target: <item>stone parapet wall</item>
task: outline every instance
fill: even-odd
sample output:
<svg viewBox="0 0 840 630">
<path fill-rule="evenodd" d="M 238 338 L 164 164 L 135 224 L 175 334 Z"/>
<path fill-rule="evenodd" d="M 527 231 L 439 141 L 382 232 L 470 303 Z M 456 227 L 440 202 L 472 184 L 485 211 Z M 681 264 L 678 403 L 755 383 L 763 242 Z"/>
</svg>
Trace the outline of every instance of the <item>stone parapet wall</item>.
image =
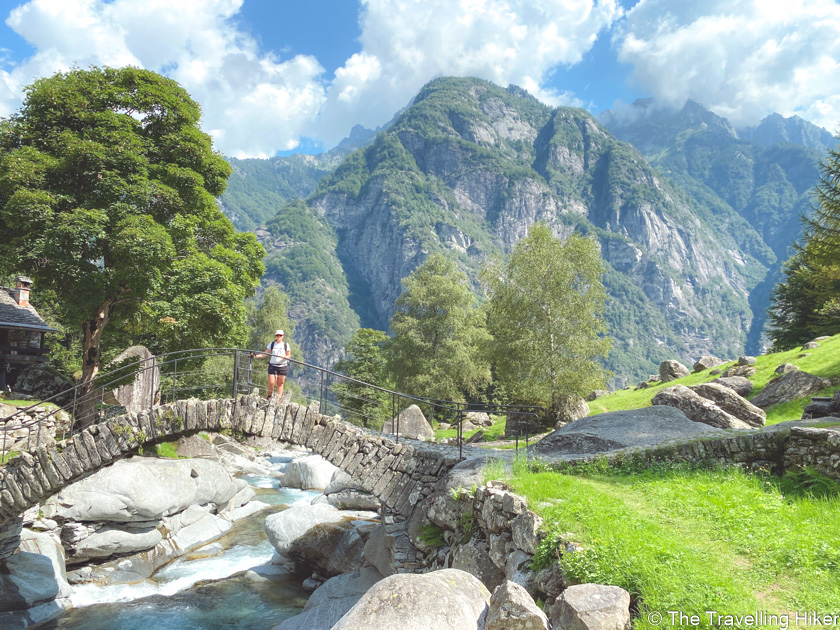
<svg viewBox="0 0 840 630">
<path fill-rule="evenodd" d="M 793 467 L 811 467 L 823 474 L 836 480 L 840 481 L 840 431 L 822 428 L 810 427 L 796 427 L 790 430 L 790 436 L 784 456 L 786 468 Z"/>
</svg>

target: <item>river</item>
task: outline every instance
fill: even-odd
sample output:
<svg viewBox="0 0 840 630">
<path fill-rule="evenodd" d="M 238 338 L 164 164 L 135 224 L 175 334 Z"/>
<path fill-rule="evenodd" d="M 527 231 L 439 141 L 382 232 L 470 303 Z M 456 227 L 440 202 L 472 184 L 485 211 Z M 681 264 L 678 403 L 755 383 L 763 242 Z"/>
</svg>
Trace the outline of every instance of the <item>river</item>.
<svg viewBox="0 0 840 630">
<path fill-rule="evenodd" d="M 320 492 L 281 488 L 277 477 L 248 475 L 243 477 L 255 488 L 256 499 L 272 506 L 236 523 L 227 535 L 163 567 L 144 583 L 127 585 L 101 586 L 86 584 L 73 586 L 71 600 L 74 607 L 57 620 L 42 627 L 47 629 L 76 630 L 235 630 L 268 629 L 301 611 L 309 595 L 301 589 L 301 579 L 270 563 L 276 555 L 264 532 L 263 523 L 267 516 L 295 504 L 308 503 Z M 285 468 L 289 458 L 271 458 L 272 465 L 280 472 Z"/>
</svg>

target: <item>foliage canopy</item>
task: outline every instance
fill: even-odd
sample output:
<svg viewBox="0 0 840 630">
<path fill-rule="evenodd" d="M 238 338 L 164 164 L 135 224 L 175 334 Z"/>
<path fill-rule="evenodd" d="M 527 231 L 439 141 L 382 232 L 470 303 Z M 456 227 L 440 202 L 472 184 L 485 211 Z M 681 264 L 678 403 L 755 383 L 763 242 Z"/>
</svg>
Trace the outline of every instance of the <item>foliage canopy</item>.
<svg viewBox="0 0 840 630">
<path fill-rule="evenodd" d="M 251 233 L 237 233 L 217 207 L 215 197 L 223 192 L 231 168 L 212 147 L 211 138 L 199 129 L 200 108 L 178 84 L 153 72 L 135 68 L 74 70 L 38 80 L 27 88 L 23 109 L 0 123 L 0 246 L 4 247 L 3 272 L 31 274 L 38 286 L 51 292 L 56 297 L 59 317 L 66 325 L 83 329 L 83 380 L 89 381 L 100 369 L 102 332 L 113 319 L 135 336 L 151 334 L 167 349 L 245 342 L 245 298 L 253 292 L 263 271 L 263 250 Z"/>
<path fill-rule="evenodd" d="M 583 395 L 603 387 L 608 375 L 597 360 L 606 355 L 610 346 L 601 317 L 607 296 L 601 278 L 605 270 L 596 244 L 592 239 L 574 234 L 563 243 L 553 236 L 549 227 L 539 223 L 531 226 L 526 237 L 515 246 L 506 264 L 497 261 L 487 266 L 482 275 L 489 298 L 487 326 L 494 339 L 491 352 L 499 384 L 512 402 L 543 405 L 555 411 L 560 409 L 571 395 Z"/>
</svg>

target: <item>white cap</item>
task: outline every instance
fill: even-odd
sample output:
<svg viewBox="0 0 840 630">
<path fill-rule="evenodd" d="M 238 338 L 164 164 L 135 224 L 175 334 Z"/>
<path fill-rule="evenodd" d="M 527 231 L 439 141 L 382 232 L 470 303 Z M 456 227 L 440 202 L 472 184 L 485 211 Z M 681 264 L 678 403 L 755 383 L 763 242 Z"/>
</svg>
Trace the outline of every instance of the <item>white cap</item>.
<svg viewBox="0 0 840 630">
<path fill-rule="evenodd" d="M 280 335 L 284 335 L 284 331 L 282 329 L 275 331 L 275 336 Z"/>
</svg>

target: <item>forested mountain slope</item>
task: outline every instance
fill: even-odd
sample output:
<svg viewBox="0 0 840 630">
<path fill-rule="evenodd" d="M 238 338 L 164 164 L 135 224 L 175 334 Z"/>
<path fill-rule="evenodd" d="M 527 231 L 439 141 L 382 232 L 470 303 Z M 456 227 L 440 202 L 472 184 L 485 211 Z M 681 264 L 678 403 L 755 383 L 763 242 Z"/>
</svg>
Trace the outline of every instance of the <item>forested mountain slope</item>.
<svg viewBox="0 0 840 630">
<path fill-rule="evenodd" d="M 819 163 L 833 139 L 827 131 L 796 117 L 769 116 L 755 129 L 736 131 L 725 119 L 715 115 L 696 102 L 690 101 L 679 111 L 660 110 L 650 99 L 634 102 L 635 114 L 604 112 L 599 119 L 617 138 L 633 143 L 647 158 L 651 164 L 691 196 L 700 212 L 720 216 L 736 213 L 750 223 L 756 236 L 774 252 L 775 260 L 769 266 L 765 277 L 749 295 L 754 317 L 747 340 L 747 351 L 754 355 L 763 349 L 762 334 L 771 289 L 778 279 L 781 264 L 790 256 L 792 243 L 802 234 L 800 215 L 810 213 L 813 189 L 819 177 Z"/>
<path fill-rule="evenodd" d="M 297 304 L 298 340 L 312 361 L 329 361 L 342 349 L 357 320 L 362 326 L 386 329 L 404 278 L 431 253 L 440 252 L 456 260 L 479 292 L 476 276 L 488 256 L 505 254 L 538 219 L 563 236 L 576 229 L 598 238 L 608 270 L 604 281 L 611 297 L 606 316 L 614 347 L 607 364 L 617 375 L 614 385 L 648 376 L 664 358 L 692 359 L 708 353 L 726 357 L 742 354 L 764 311 L 756 306 L 756 293 L 767 296 L 767 284 L 790 242 L 783 233 L 794 225 L 815 179 L 818 151 L 792 145 L 762 147 L 739 139 L 729 123 L 698 106 L 688 108 L 690 134 L 685 120 L 663 117 L 622 136 L 638 142 L 657 170 L 631 145 L 620 141 L 584 109 L 546 107 L 517 87 L 505 89 L 477 79 L 441 78 L 426 85 L 408 107 L 368 145 L 349 154 L 314 186 L 317 173 L 299 177 L 298 195 L 304 197 L 314 187 L 305 204 L 288 204 L 258 236 L 270 251 L 264 283 L 280 283 Z M 277 159 L 257 163 L 247 159 L 233 164 L 254 187 L 240 207 L 256 206 L 247 213 L 253 223 L 291 196 L 276 179 L 258 172 Z M 752 169 L 732 170 L 718 153 L 729 151 L 748 158 Z M 236 173 L 223 201 L 230 212 L 229 194 L 237 194 Z M 678 167 L 680 160 L 691 163 L 690 176 Z M 675 138 L 683 140 L 683 152 L 672 150 Z M 753 173 L 745 185 L 740 178 L 749 172 Z M 256 201 L 270 199 L 258 211 Z"/>
</svg>

